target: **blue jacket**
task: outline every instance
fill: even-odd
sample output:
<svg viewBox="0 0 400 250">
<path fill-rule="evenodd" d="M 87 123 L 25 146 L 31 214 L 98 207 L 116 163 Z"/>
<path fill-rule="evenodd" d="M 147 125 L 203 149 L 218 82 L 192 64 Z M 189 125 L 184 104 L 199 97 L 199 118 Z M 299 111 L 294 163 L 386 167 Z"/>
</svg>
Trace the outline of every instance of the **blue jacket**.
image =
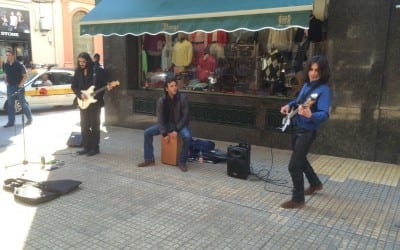
<svg viewBox="0 0 400 250">
<path fill-rule="evenodd" d="M 311 94 L 317 93 L 318 95 L 316 102 L 310 107 L 312 114 L 311 118 L 307 118 L 301 115 L 297 114 L 292 118 L 292 124 L 298 127 L 303 128 L 307 130 L 316 130 L 320 125 L 324 121 L 328 120 L 329 116 L 329 111 L 331 100 L 331 90 L 327 84 L 321 84 L 313 90 L 306 98 L 303 98 L 303 103 L 308 99 Z M 292 108 L 296 108 L 298 103 L 302 97 L 302 95 L 307 94 L 307 93 L 311 87 L 319 82 L 311 82 L 309 83 L 305 83 L 299 94 L 297 98 L 287 104 Z"/>
</svg>

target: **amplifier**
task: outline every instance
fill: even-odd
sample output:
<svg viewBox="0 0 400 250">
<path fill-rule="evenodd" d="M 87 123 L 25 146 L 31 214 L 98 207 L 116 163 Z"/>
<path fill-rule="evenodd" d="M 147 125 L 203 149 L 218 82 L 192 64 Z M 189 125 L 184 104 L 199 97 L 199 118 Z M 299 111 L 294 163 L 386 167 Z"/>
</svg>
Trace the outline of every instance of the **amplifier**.
<svg viewBox="0 0 400 250">
<path fill-rule="evenodd" d="M 251 146 L 248 144 L 241 143 L 235 146 L 228 146 L 227 155 L 227 175 L 235 178 L 246 179 L 250 173 L 250 162 Z"/>
</svg>

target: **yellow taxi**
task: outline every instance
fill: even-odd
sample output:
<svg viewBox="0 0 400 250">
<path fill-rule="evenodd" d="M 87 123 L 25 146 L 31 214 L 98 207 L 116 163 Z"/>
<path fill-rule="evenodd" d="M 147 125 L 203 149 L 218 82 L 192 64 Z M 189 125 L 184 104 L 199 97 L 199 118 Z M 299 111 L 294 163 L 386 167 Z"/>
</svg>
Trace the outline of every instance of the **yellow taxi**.
<svg viewBox="0 0 400 250">
<path fill-rule="evenodd" d="M 53 68 L 48 71 L 41 72 L 31 77 L 27 81 L 25 85 L 25 96 L 27 101 L 31 108 L 47 106 L 67 106 L 76 105 L 75 95 L 72 90 L 71 87 L 74 75 L 74 69 L 60 68 Z M 8 103 L 7 100 L 7 88 L 4 82 L 4 79 L 0 79 L 0 110 L 6 111 Z M 17 111 L 21 108 L 18 102 L 15 105 Z"/>
</svg>

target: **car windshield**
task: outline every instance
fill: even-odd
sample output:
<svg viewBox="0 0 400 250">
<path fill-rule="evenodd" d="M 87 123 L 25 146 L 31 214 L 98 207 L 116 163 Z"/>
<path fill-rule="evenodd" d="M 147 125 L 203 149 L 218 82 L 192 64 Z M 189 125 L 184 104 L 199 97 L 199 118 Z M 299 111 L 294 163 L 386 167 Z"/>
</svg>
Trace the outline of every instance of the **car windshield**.
<svg viewBox="0 0 400 250">
<path fill-rule="evenodd" d="M 27 75 L 27 81 L 26 79 L 27 82 L 33 79 L 38 73 L 32 72 L 28 72 Z"/>
</svg>

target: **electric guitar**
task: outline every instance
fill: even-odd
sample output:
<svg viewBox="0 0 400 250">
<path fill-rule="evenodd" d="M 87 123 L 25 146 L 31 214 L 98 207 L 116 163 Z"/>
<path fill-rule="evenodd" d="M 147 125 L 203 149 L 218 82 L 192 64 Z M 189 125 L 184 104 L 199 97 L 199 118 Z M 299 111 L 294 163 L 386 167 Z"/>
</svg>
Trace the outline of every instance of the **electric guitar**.
<svg viewBox="0 0 400 250">
<path fill-rule="evenodd" d="M 120 83 L 119 81 L 112 81 L 105 86 L 95 91 L 94 90 L 95 86 L 94 85 L 90 86 L 87 90 L 81 90 L 81 93 L 87 96 L 89 98 L 87 99 L 81 99 L 79 98 L 77 99 L 78 105 L 80 108 L 81 109 L 87 109 L 90 105 L 91 104 L 97 102 L 97 99 L 94 98 L 95 95 L 100 92 L 104 91 L 107 87 L 107 86 L 111 86 L 111 88 L 113 88 L 121 84 Z"/>
<path fill-rule="evenodd" d="M 298 106 L 296 109 L 292 109 L 282 120 L 282 124 L 281 131 L 284 132 L 285 132 L 287 128 L 290 124 L 291 123 L 291 119 L 298 113 Z M 306 100 L 304 104 L 301 104 L 302 107 L 305 108 L 310 106 L 315 103 L 316 100 L 318 96 L 317 92 L 313 94 L 311 94 L 309 98 Z"/>
</svg>

